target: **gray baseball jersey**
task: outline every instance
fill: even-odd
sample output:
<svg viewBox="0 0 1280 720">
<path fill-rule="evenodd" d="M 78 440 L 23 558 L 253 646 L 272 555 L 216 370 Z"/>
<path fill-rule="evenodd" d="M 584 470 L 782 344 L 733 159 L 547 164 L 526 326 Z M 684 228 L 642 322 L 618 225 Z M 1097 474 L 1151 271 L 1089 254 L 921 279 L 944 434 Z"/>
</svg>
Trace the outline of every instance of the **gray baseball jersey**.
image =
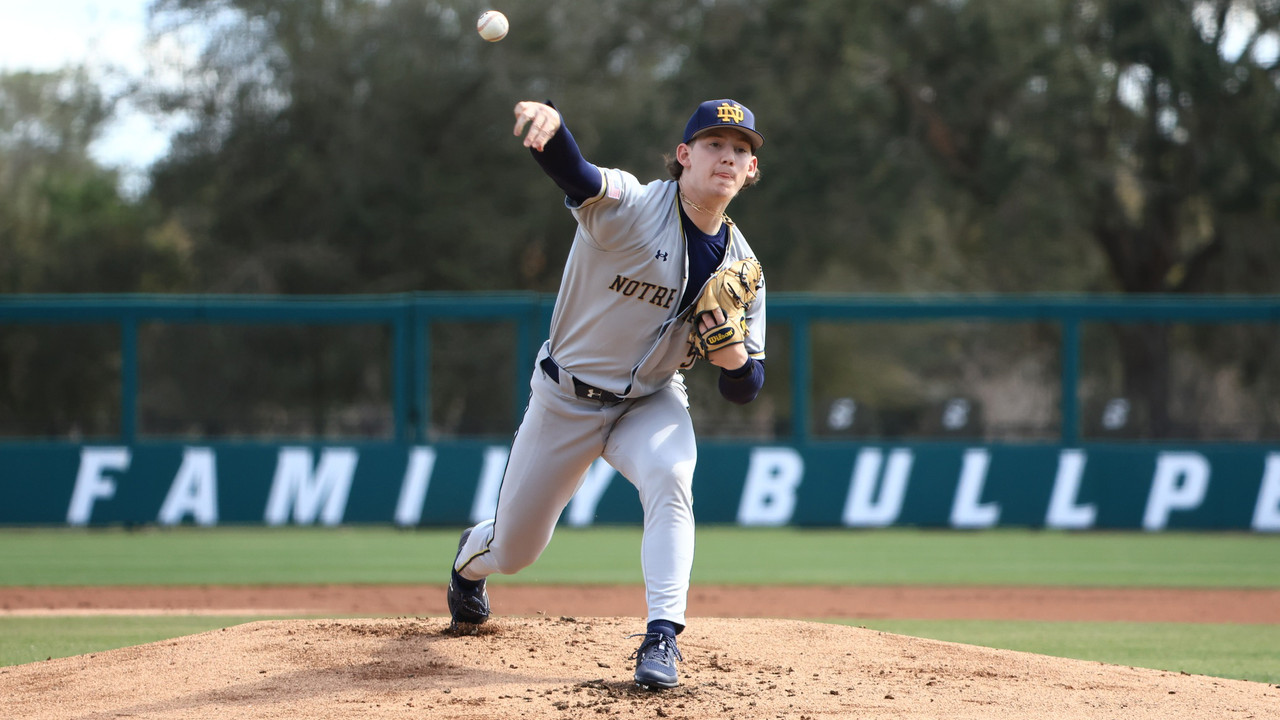
<svg viewBox="0 0 1280 720">
<path fill-rule="evenodd" d="M 579 223 L 566 265 L 551 324 L 549 350 L 556 363 L 584 382 L 624 397 L 647 396 L 671 382 L 674 374 L 694 361 L 688 341 L 688 313 L 679 314 L 681 291 L 697 294 L 701 288 L 684 288 L 688 273 L 688 260 L 677 200 L 678 186 L 673 179 L 642 184 L 632 174 L 616 169 L 602 169 L 603 187 L 599 195 L 576 208 L 566 201 Z M 765 290 L 763 285 L 746 316 L 749 333 L 745 346 L 750 357 L 765 358 Z M 741 233 L 731 223 L 725 257 L 720 267 L 754 254 Z"/>
</svg>

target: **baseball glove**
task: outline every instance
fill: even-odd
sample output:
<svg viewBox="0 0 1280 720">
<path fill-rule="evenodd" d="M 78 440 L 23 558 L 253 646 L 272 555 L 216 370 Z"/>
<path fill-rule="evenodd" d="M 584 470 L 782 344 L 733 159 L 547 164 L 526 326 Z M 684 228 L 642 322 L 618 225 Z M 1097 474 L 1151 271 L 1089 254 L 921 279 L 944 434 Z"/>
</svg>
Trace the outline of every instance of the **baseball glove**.
<svg viewBox="0 0 1280 720">
<path fill-rule="evenodd" d="M 749 334 L 745 317 L 747 309 L 754 300 L 763 283 L 762 267 L 756 258 L 752 257 L 736 261 L 711 275 L 696 303 L 692 319 L 693 327 L 690 333 L 690 342 L 698 357 L 706 358 L 709 353 L 731 345 L 744 342 Z M 725 321 L 702 333 L 700 328 L 703 315 L 711 312 L 720 307 L 725 317 Z"/>
</svg>

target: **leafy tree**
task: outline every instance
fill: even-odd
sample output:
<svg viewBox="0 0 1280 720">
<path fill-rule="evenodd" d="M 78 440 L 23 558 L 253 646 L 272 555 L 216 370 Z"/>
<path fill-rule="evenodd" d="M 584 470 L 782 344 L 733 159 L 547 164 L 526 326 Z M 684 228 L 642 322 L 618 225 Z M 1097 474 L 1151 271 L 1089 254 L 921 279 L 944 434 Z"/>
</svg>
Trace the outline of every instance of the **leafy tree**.
<svg viewBox="0 0 1280 720">
<path fill-rule="evenodd" d="M 733 32 L 706 33 L 684 65 L 687 77 L 723 79 L 732 67 L 731 88 L 754 101 L 769 138 L 762 161 L 768 180 L 741 213 L 789 240 L 770 268 L 785 267 L 796 285 L 811 289 L 1183 292 L 1276 292 L 1280 249 L 1259 239 L 1277 236 L 1277 91 L 1276 34 L 1280 3 L 1260 2 L 1024 0 L 876 2 L 743 2 L 716 3 L 703 20 L 705 27 L 729 27 Z"/>
<path fill-rule="evenodd" d="M 114 108 L 81 68 L 49 73 L 16 73 L 0 75 L 0 194 L 6 199 L 0 206 L 0 292 L 103 292 L 163 290 L 181 287 L 186 239 L 173 227 L 159 226 L 146 204 L 121 197 L 116 172 L 97 166 L 87 151 Z"/>
</svg>

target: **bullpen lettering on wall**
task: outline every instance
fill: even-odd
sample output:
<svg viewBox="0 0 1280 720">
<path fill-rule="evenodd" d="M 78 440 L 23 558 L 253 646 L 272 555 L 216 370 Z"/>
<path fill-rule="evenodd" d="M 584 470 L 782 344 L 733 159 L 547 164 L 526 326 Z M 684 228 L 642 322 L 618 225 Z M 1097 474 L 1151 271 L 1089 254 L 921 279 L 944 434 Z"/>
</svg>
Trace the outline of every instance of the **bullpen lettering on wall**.
<svg viewBox="0 0 1280 720">
<path fill-rule="evenodd" d="M 1194 529 L 1280 531 L 1280 448 L 1229 446 L 1104 445 L 1081 447 L 1002 445 L 963 446 L 950 444 L 775 446 L 706 442 L 700 446 L 694 505 L 699 522 L 763 526 L 887 527 L 896 525 L 977 529 L 1010 526 L 1068 529 Z M 0 446 L 0 525 L 241 524 L 289 525 L 390 524 L 405 526 L 461 526 L 492 517 L 508 450 L 505 445 L 460 442 L 426 446 L 372 445 L 167 444 L 115 445 L 36 444 Z M 633 486 L 602 460 L 587 471 L 561 522 L 570 525 L 638 523 L 641 517 Z"/>
</svg>

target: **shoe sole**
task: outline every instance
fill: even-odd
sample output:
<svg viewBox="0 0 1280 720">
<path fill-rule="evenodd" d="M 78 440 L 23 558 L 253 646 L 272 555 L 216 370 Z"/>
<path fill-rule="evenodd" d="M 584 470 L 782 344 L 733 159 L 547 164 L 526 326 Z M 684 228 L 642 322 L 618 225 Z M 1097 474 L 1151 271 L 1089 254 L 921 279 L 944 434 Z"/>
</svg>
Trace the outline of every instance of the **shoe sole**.
<svg viewBox="0 0 1280 720">
<path fill-rule="evenodd" d="M 656 679 L 642 679 L 637 673 L 634 677 L 636 685 L 647 690 L 652 690 L 671 689 L 677 687 L 679 683 L 678 680 L 667 681 Z"/>
<path fill-rule="evenodd" d="M 654 682 L 646 682 L 636 679 L 635 682 L 639 688 L 649 691 L 656 691 L 669 689 L 673 689 L 679 685 L 678 681 L 670 683 Z"/>
</svg>

